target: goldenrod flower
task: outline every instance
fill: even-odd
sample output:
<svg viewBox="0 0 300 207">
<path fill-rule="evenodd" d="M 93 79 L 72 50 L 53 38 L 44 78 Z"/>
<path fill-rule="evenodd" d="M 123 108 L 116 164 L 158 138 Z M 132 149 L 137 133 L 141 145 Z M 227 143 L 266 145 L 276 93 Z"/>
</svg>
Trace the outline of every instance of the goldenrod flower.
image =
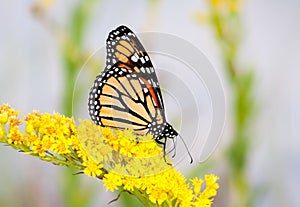
<svg viewBox="0 0 300 207">
<path fill-rule="evenodd" d="M 103 179 L 104 185 L 106 188 L 106 189 L 111 191 L 112 192 L 119 189 L 117 188 L 122 185 L 123 181 L 122 183 L 122 176 L 121 176 L 117 174 L 111 173 L 109 173 L 105 175 Z"/>
<path fill-rule="evenodd" d="M 100 170 L 104 167 L 103 166 L 96 163 L 92 160 L 89 160 L 83 163 L 84 168 L 85 166 L 84 173 L 93 177 L 96 177 L 101 175 L 102 174 L 102 170 Z"/>
<path fill-rule="evenodd" d="M 75 167 L 80 170 L 85 174 L 102 179 L 107 190 L 114 191 L 120 189 L 126 190 L 148 202 L 152 206 L 192 206 L 207 207 L 211 206 L 213 199 L 219 186 L 216 182 L 219 178 L 214 175 L 206 175 L 204 180 L 194 178 L 190 185 L 181 173 L 166 162 L 161 148 L 156 144 L 151 135 L 143 136 L 137 136 L 130 130 L 113 130 L 95 125 L 90 121 L 81 121 L 77 127 L 74 120 L 58 114 L 43 114 L 36 112 L 31 113 L 24 117 L 25 125 L 25 129 L 23 133 L 19 128 L 23 121 L 17 118 L 18 113 L 5 104 L 0 107 L 0 141 L 9 145 L 16 149 L 44 160 L 55 164 Z"/>
</svg>

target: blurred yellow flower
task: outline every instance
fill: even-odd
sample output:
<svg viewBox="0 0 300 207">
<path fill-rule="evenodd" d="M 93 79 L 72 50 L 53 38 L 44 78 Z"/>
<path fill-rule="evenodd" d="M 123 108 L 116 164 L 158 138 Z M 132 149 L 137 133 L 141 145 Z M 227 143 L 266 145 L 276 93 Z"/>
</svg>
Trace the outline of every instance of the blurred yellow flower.
<svg viewBox="0 0 300 207">
<path fill-rule="evenodd" d="M 53 0 L 41 0 L 41 5 L 46 8 L 48 8 L 53 5 Z"/>
<path fill-rule="evenodd" d="M 225 11 L 236 12 L 237 10 L 240 6 L 241 0 L 209 0 L 210 5 L 214 8 Z"/>
<path fill-rule="evenodd" d="M 39 16 L 37 15 L 42 15 L 53 6 L 54 2 L 53 0 L 36 0 L 33 5 L 31 9 L 31 10 L 33 14 Z"/>
</svg>

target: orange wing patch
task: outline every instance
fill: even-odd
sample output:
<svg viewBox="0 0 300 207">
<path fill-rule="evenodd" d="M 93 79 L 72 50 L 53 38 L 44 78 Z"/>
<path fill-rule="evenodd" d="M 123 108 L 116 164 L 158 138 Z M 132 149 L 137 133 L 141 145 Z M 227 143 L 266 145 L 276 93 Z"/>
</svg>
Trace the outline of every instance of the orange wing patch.
<svg viewBox="0 0 300 207">
<path fill-rule="evenodd" d="M 124 40 L 120 40 L 119 43 L 120 44 L 133 53 L 134 51 L 133 47 L 129 44 L 131 43 L 128 43 L 128 42 Z"/>
<path fill-rule="evenodd" d="M 128 78 L 124 77 L 120 77 L 119 79 L 121 83 L 127 91 L 127 94 L 132 97 L 132 98 L 136 100 L 137 99 L 137 95 L 129 82 Z"/>
<path fill-rule="evenodd" d="M 105 95 L 109 95 L 116 96 L 117 98 L 118 94 L 117 91 L 112 87 L 109 85 L 104 85 L 103 90 L 102 88 L 102 93 Z"/>
<path fill-rule="evenodd" d="M 133 70 L 130 66 L 123 63 L 119 63 L 118 66 L 120 68 L 124 68 L 128 70 Z M 128 63 L 127 61 L 126 63 Z"/>
<path fill-rule="evenodd" d="M 147 106 L 149 110 L 152 117 L 155 117 L 155 113 L 156 111 L 152 100 L 151 96 L 148 95 L 146 98 L 146 100 Z"/>
<path fill-rule="evenodd" d="M 148 81 L 143 78 L 140 79 L 145 83 L 145 84 L 150 93 L 150 94 L 154 101 L 156 106 L 159 107 L 159 103 L 155 92 L 153 88 L 148 82 L 146 82 Z"/>
<path fill-rule="evenodd" d="M 109 107 L 102 107 L 100 111 L 100 116 L 103 117 L 107 117 L 118 118 L 131 121 L 131 122 L 147 126 L 147 123 L 137 117 L 132 115 L 132 114 L 126 112 L 113 109 Z"/>
<path fill-rule="evenodd" d="M 125 96 L 122 97 L 124 101 L 129 108 L 130 109 L 136 113 L 140 115 L 150 123 L 152 122 L 152 119 L 151 118 L 147 112 L 145 108 L 141 103 L 137 103 L 132 100 L 132 99 Z"/>
<path fill-rule="evenodd" d="M 131 52 L 125 47 L 121 45 L 117 45 L 116 48 L 116 50 L 128 57 L 133 53 Z"/>
<path fill-rule="evenodd" d="M 133 128 L 135 130 L 143 129 L 144 127 L 142 126 L 134 125 L 127 123 L 126 123 L 119 121 L 111 120 L 104 117 L 105 118 L 101 118 L 101 121 L 104 126 L 112 127 L 116 128 L 131 129 Z"/>
<path fill-rule="evenodd" d="M 141 84 L 140 83 L 137 79 L 132 79 L 134 80 L 130 80 L 130 82 L 138 95 L 140 99 L 140 100 L 144 101 L 144 95 Z"/>
<path fill-rule="evenodd" d="M 101 95 L 99 99 L 100 104 L 103 105 L 112 105 L 125 109 L 125 108 L 119 100 L 108 96 L 102 95 Z"/>
<path fill-rule="evenodd" d="M 128 62 L 129 62 L 128 58 L 126 58 L 128 57 L 123 54 L 118 52 L 115 52 L 115 55 L 117 59 L 121 62 L 127 63 Z"/>
<path fill-rule="evenodd" d="M 129 62 L 129 57 L 134 53 L 134 49 L 131 45 L 131 44 L 124 40 L 120 40 L 116 46 L 116 50 L 115 55 L 117 59 L 121 62 L 125 63 L 129 63 L 130 61 Z"/>
<path fill-rule="evenodd" d="M 127 93 L 124 89 L 123 87 L 115 77 L 112 77 L 108 79 L 107 82 L 108 85 L 112 85 L 113 86 L 117 89 L 122 93 L 127 94 Z M 103 93 L 108 94 L 110 93 L 104 91 L 104 87 L 103 89 Z"/>
</svg>

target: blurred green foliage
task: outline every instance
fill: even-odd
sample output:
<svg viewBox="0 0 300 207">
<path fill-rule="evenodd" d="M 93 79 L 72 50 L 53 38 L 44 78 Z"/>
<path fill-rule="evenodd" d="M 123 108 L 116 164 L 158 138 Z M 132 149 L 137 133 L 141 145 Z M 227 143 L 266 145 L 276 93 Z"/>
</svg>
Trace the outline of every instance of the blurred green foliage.
<svg viewBox="0 0 300 207">
<path fill-rule="evenodd" d="M 41 5 L 37 4 L 33 9 L 34 14 L 42 20 L 48 20 L 44 22 L 49 30 L 63 30 L 61 31 L 51 31 L 55 34 L 64 34 L 61 36 L 57 37 L 57 45 L 61 50 L 61 57 L 63 65 L 64 79 L 62 89 L 63 94 L 61 98 L 62 108 L 62 113 L 71 118 L 78 109 L 79 100 L 74 100 L 74 98 L 80 98 L 82 94 L 76 94 L 76 97 L 73 97 L 75 82 L 78 74 L 85 61 L 86 61 L 84 41 L 86 36 L 87 27 L 94 9 L 99 0 L 86 0 L 84 1 L 78 1 L 72 5 L 74 6 L 70 11 L 67 27 L 61 27 L 56 24 L 54 28 L 51 20 L 49 21 L 47 14 L 47 8 L 41 8 L 44 6 L 48 7 L 50 5 Z M 89 186 L 83 187 L 82 180 L 79 175 L 74 175 L 78 172 L 74 169 L 66 168 L 62 172 L 60 181 L 62 198 L 63 206 L 68 207 L 77 207 L 90 206 L 94 197 L 93 189 Z"/>
<path fill-rule="evenodd" d="M 84 55 L 84 42 L 86 30 L 91 16 L 93 13 L 93 9 L 98 1 L 96 0 L 87 0 L 85 1 L 80 1 L 76 4 L 71 12 L 69 22 L 69 26 L 67 31 L 65 31 L 66 37 L 61 43 L 62 51 L 62 57 L 64 65 L 64 73 L 65 71 L 64 80 L 64 93 L 62 97 L 62 103 L 63 113 L 67 116 L 71 117 L 76 112 L 78 105 L 76 104 L 80 100 L 73 100 L 73 95 L 75 84 L 76 79 L 79 71 L 83 65 L 85 60 Z M 62 189 L 64 206 L 69 207 L 77 207 L 90 206 L 94 196 L 93 189 L 82 188 L 82 184 L 80 176 L 75 176 L 76 170 L 74 169 L 66 169 L 62 174 L 64 184 Z M 76 96 L 76 97 L 80 97 L 80 94 Z"/>
<path fill-rule="evenodd" d="M 85 60 L 84 51 L 85 51 L 84 44 L 83 46 L 86 31 L 90 18 L 93 13 L 93 9 L 98 1 L 96 0 L 87 0 L 85 1 L 79 1 L 71 13 L 71 15 L 68 26 L 70 25 L 67 31 L 65 31 L 66 37 L 61 43 L 62 51 L 62 55 L 64 64 L 65 78 L 64 85 L 65 83 L 65 87 L 64 93 L 62 97 L 63 109 L 64 114 L 68 116 L 72 116 L 74 111 L 75 113 L 78 105 L 76 105 L 77 101 L 73 100 L 73 96 L 74 86 L 78 72 L 83 65 Z M 79 95 L 75 97 L 80 97 Z"/>
<path fill-rule="evenodd" d="M 213 30 L 219 46 L 225 69 L 233 98 L 232 102 L 233 114 L 232 113 L 234 130 L 230 144 L 225 150 L 226 152 L 224 157 L 229 166 L 228 165 L 229 175 L 229 185 L 233 187 L 228 193 L 229 198 L 226 206 L 249 207 L 253 206 L 254 191 L 253 187 L 249 184 L 247 172 L 248 162 L 253 137 L 250 134 L 250 127 L 253 120 L 254 111 L 256 103 L 253 95 L 255 78 L 255 74 L 253 68 L 249 69 L 247 66 L 238 64 L 239 54 L 243 37 L 243 33 L 241 11 L 241 5 L 242 1 L 238 0 L 208 0 L 209 6 L 209 24 Z"/>
</svg>

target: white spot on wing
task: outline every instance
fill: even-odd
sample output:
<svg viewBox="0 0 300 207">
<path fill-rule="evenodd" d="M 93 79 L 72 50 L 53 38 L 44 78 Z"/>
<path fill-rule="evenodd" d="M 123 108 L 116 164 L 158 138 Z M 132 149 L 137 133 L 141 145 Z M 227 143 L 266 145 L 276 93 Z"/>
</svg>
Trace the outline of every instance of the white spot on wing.
<svg viewBox="0 0 300 207">
<path fill-rule="evenodd" d="M 148 66 L 146 69 L 148 74 L 149 73 L 150 75 L 151 72 Z"/>
<path fill-rule="evenodd" d="M 134 56 L 132 56 L 131 59 L 133 62 L 137 62 L 139 60 Z"/>
</svg>

